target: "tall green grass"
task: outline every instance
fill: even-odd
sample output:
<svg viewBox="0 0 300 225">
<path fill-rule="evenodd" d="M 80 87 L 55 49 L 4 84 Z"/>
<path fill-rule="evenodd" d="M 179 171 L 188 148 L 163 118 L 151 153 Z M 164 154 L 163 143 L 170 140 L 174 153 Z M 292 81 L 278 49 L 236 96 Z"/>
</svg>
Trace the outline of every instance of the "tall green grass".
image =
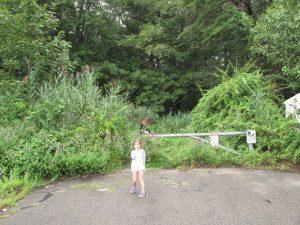
<svg viewBox="0 0 300 225">
<path fill-rule="evenodd" d="M 127 131 L 129 127 L 138 128 L 130 122 L 137 121 L 142 115 L 137 114 L 133 105 L 127 102 L 125 97 L 118 93 L 118 87 L 104 93 L 97 87 L 93 74 L 86 74 L 77 78 L 61 75 L 41 85 L 36 85 L 31 90 L 25 89 L 34 83 L 34 73 L 30 81 L 8 81 L 15 82 L 9 93 L 4 92 L 5 86 L 1 86 L 1 100 L 7 104 L 1 105 L 1 113 L 7 115 L 0 125 L 0 171 L 2 175 L 0 191 L 4 193 L 11 191 L 11 195 L 5 193 L 1 199 L 2 205 L 8 205 L 7 201 L 11 202 L 19 195 L 19 191 L 14 191 L 18 186 L 29 187 L 27 181 L 34 179 L 41 180 L 52 180 L 64 176 L 73 176 L 98 173 L 106 173 L 119 168 L 127 162 L 131 146 L 132 132 Z M 26 107 L 21 113 L 13 111 L 9 115 L 10 111 L 21 99 Z M 14 171 L 18 171 L 18 176 L 12 175 Z M 8 82 L 1 79 L 1 83 Z"/>
</svg>

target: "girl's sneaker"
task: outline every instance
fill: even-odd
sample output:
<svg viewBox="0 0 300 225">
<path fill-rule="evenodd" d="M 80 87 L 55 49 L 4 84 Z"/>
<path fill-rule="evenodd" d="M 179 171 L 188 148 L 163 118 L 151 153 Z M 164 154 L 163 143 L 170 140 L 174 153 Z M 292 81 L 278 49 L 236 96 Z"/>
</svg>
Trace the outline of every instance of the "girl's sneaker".
<svg viewBox="0 0 300 225">
<path fill-rule="evenodd" d="M 136 191 L 135 187 L 132 187 L 130 190 L 130 194 L 134 194 Z"/>
<path fill-rule="evenodd" d="M 139 198 L 142 198 L 146 196 L 146 192 L 142 192 L 139 194 Z"/>
</svg>

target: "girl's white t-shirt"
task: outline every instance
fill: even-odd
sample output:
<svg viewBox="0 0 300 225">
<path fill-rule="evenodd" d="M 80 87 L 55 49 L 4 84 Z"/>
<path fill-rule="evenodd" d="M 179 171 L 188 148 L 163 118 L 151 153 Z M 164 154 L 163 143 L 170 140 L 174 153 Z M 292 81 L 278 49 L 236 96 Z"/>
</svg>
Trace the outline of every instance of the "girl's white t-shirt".
<svg viewBox="0 0 300 225">
<path fill-rule="evenodd" d="M 131 170 L 134 171 L 140 171 L 145 170 L 145 161 L 146 157 L 145 152 L 143 149 L 138 149 L 140 150 L 135 150 L 131 151 L 131 159 L 132 157 Z"/>
</svg>

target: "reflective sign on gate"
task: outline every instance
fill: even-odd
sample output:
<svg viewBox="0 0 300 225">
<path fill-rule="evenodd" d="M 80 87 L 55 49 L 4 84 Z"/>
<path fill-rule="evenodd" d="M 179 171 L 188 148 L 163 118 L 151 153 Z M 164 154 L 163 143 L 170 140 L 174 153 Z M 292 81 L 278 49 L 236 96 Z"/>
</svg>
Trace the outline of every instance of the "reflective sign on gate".
<svg viewBox="0 0 300 225">
<path fill-rule="evenodd" d="M 255 144 L 256 142 L 256 131 L 254 130 L 248 130 L 246 134 L 247 136 L 247 143 L 250 144 Z"/>
<path fill-rule="evenodd" d="M 211 133 L 210 136 L 210 142 L 212 146 L 219 146 L 219 135 L 216 133 Z"/>
</svg>

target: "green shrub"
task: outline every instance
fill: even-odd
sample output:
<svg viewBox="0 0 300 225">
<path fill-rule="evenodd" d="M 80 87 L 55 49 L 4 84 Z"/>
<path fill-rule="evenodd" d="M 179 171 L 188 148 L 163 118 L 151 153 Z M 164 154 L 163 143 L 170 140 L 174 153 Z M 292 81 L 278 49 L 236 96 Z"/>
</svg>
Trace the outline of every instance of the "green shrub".
<svg viewBox="0 0 300 225">
<path fill-rule="evenodd" d="M 156 133 L 174 133 L 187 132 L 188 128 L 189 129 L 188 125 L 190 124 L 190 115 L 187 113 L 183 113 L 179 112 L 176 114 L 170 114 L 166 116 L 160 117 L 158 120 L 157 118 L 154 124 L 150 126 L 150 130 L 151 130 Z"/>
<path fill-rule="evenodd" d="M 56 175 L 60 173 L 54 162 L 54 156 L 56 152 L 57 147 L 59 144 L 55 135 L 55 133 L 52 133 L 42 130 L 37 133 L 29 140 L 24 144 L 23 148 L 18 151 L 22 152 L 24 160 L 22 165 L 20 167 L 23 171 L 29 174 L 33 177 L 35 176 L 44 179 L 51 179 Z"/>
<path fill-rule="evenodd" d="M 24 161 L 24 145 L 31 137 L 35 135 L 36 129 L 34 125 L 17 120 L 13 120 L 9 125 L 4 127 L 0 126 L 0 169 L 4 174 L 8 174 L 15 168 L 19 168 L 23 165 Z"/>
<path fill-rule="evenodd" d="M 276 154 L 271 152 L 267 152 L 249 151 L 245 151 L 243 154 L 242 162 L 246 165 L 251 167 L 264 166 L 274 166 L 276 163 Z"/>
<path fill-rule="evenodd" d="M 193 111 L 191 117 L 191 124 L 196 132 L 231 131 L 245 131 L 251 129 L 256 130 L 257 136 L 257 140 L 256 149 L 264 151 L 270 151 L 281 154 L 285 152 L 289 159 L 294 158 L 295 151 L 299 145 L 299 132 L 297 132 L 297 122 L 293 119 L 284 117 L 284 113 L 283 108 L 278 107 L 276 103 L 277 99 L 272 91 L 273 87 L 267 82 L 263 78 L 257 71 L 250 73 L 240 71 L 236 71 L 235 75 L 209 91 L 201 98 L 198 104 Z M 233 138 L 221 138 L 227 141 L 233 148 L 238 150 L 239 146 L 246 145 L 245 137 L 241 137 Z"/>
<path fill-rule="evenodd" d="M 22 132 L 19 133 L 15 130 L 16 137 L 14 137 L 10 140 L 4 140 L 2 135 L 0 142 L 0 154 L 1 163 L 0 163 L 2 171 L 5 175 L 12 173 L 10 172 L 17 168 L 21 175 L 27 174 L 33 177 L 38 177 L 42 179 L 49 179 L 53 177 L 58 174 L 58 171 L 54 164 L 53 158 L 56 152 L 57 146 L 61 145 L 57 140 L 55 133 L 45 132 L 47 131 L 42 130 L 34 134 L 30 137 L 26 137 Z M 24 133 L 27 131 L 23 131 Z"/>
<path fill-rule="evenodd" d="M 0 111 L 0 125 L 6 125 L 10 124 L 13 120 L 22 119 L 27 115 L 30 104 L 30 97 L 27 90 L 28 87 L 26 83 L 18 80 L 4 78 L 2 74 L 0 74 L 0 106 L 1 104 Z"/>
<path fill-rule="evenodd" d="M 78 153 L 68 152 L 67 153 L 63 153 L 57 156 L 56 160 L 55 165 L 60 171 L 62 175 L 67 176 L 72 176 L 89 174 L 104 173 L 110 171 L 108 170 L 114 167 L 114 165 L 110 165 L 111 158 L 108 152 L 82 152 Z"/>
</svg>

